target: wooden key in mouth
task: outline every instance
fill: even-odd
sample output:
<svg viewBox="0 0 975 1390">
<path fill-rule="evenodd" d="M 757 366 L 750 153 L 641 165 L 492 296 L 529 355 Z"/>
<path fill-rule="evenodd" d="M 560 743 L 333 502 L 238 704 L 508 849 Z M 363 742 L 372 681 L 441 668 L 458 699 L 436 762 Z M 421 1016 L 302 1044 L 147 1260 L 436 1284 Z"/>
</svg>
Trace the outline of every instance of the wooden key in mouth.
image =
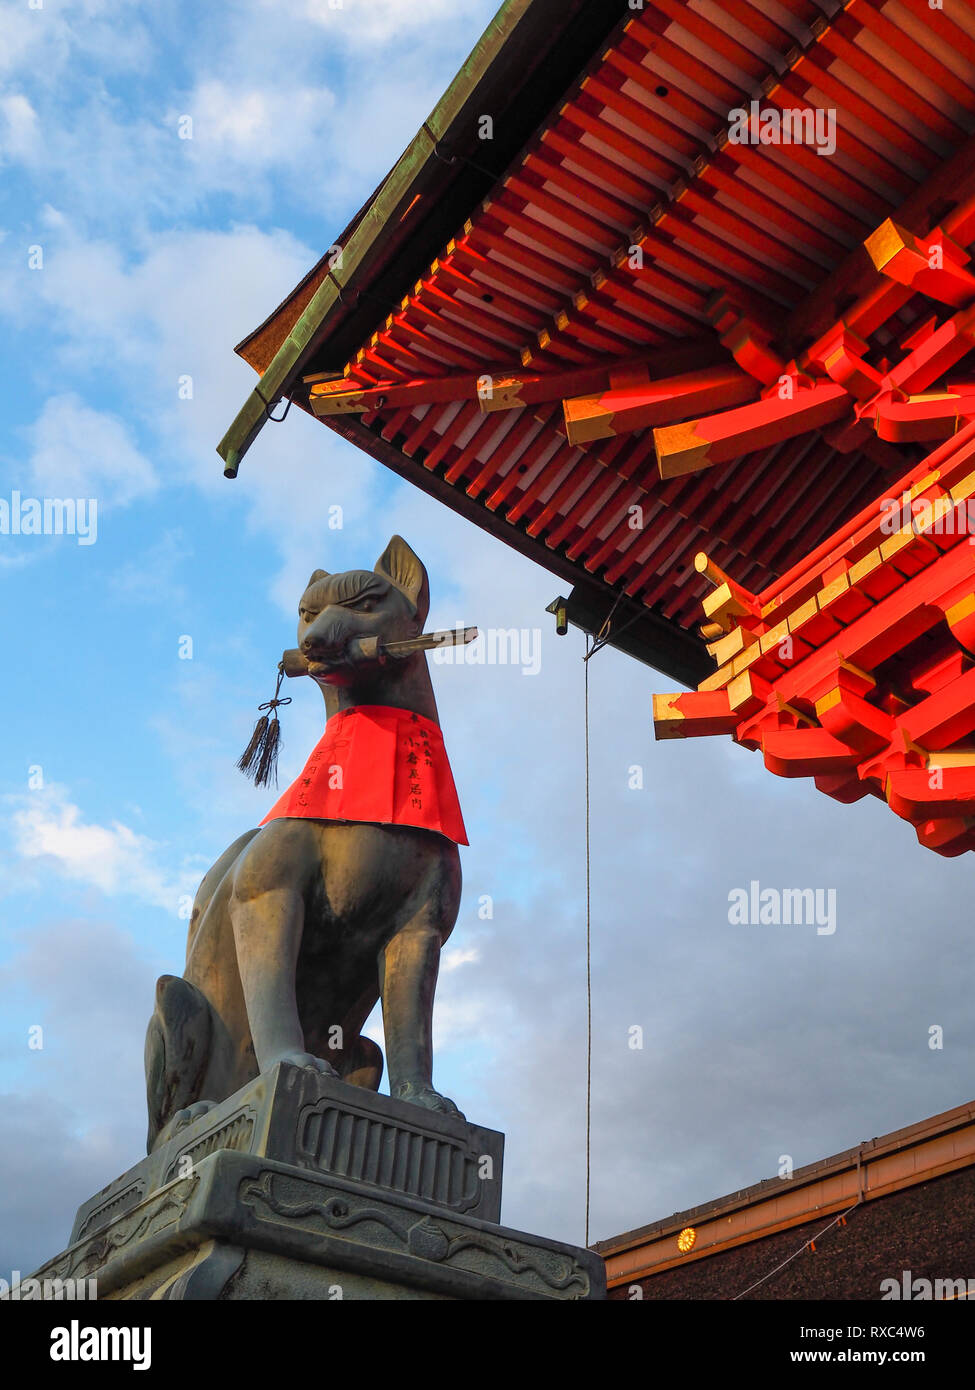
<svg viewBox="0 0 975 1390">
<path fill-rule="evenodd" d="M 420 651 L 443 647 L 469 644 L 478 636 L 477 627 L 467 627 L 442 630 L 399 641 L 386 642 L 379 636 L 355 638 L 347 645 L 344 655 L 352 663 L 369 660 L 377 660 L 381 663 L 387 660 L 402 660 Z M 300 649 L 288 649 L 281 655 L 285 676 L 294 677 L 308 674 L 311 662 Z"/>
</svg>

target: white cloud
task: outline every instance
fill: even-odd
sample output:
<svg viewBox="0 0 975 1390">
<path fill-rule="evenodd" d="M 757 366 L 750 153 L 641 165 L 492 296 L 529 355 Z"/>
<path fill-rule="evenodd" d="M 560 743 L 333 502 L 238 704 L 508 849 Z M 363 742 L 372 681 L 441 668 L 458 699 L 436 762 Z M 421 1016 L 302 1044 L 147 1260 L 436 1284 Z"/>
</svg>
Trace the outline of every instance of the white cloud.
<svg viewBox="0 0 975 1390">
<path fill-rule="evenodd" d="M 100 378 L 139 367 L 140 400 L 177 405 L 178 376 L 189 372 L 194 378 L 193 399 L 182 413 L 199 416 L 202 401 L 209 400 L 235 371 L 246 382 L 254 373 L 233 356 L 232 346 L 264 318 L 316 261 L 318 253 L 285 232 L 237 224 L 226 230 L 172 230 L 143 237 L 132 245 L 85 237 L 69 217 L 60 228 L 52 225 L 42 272 L 25 272 L 8 292 L 19 317 L 33 324 L 53 317 L 61 362 L 83 373 L 97 359 Z M 201 379 L 204 372 L 212 372 L 215 380 Z M 227 405 L 215 402 L 222 413 Z"/>
<path fill-rule="evenodd" d="M 473 946 L 465 948 L 449 949 L 444 952 L 441 964 L 441 969 L 448 972 L 454 971 L 466 964 L 477 963 L 480 959 L 480 951 L 478 947 Z"/>
<path fill-rule="evenodd" d="M 0 1158 L 0 1273 L 19 1268 L 25 1275 L 66 1246 L 76 1207 L 145 1154 L 143 1042 L 153 1003 L 153 981 L 162 966 L 133 936 L 108 920 L 71 917 L 45 921 L 10 935 L 13 954 L 0 965 L 0 1008 L 6 1023 L 3 1040 L 7 1069 L 2 1100 L 4 1122 Z M 43 1050 L 28 1050 L 20 1023 L 43 1026 Z"/>
<path fill-rule="evenodd" d="M 233 9 L 174 17 L 189 39 L 204 28 L 210 42 L 186 45 L 178 63 L 169 62 L 168 42 L 155 15 L 122 24 L 100 5 L 72 6 L 71 16 L 48 14 L 32 25 L 10 17 L 9 93 L 0 109 L 0 133 L 6 124 L 5 158 L 22 162 L 43 192 L 56 185 L 65 204 L 95 226 L 157 225 L 181 213 L 196 216 L 214 194 L 230 194 L 248 216 L 262 215 L 283 197 L 334 220 L 338 230 L 348 215 L 348 200 L 360 201 L 389 167 L 439 96 L 489 11 L 471 14 L 441 0 L 406 5 L 345 0 L 345 10 L 308 14 L 304 5 L 252 0 Z M 137 95 L 121 94 L 109 77 L 118 69 L 149 74 Z M 336 45 L 356 49 L 355 76 L 334 63 Z M 406 42 L 409 51 L 390 66 L 388 48 Z M 187 114 L 193 119 L 192 139 L 178 123 Z"/>
<path fill-rule="evenodd" d="M 19 135 L 6 151 L 35 177 L 42 198 L 55 185 L 66 209 L 101 227 L 160 225 L 180 215 L 198 216 L 213 194 L 230 195 L 246 217 L 263 216 L 285 200 L 329 220 L 333 236 L 402 150 L 453 76 L 495 7 L 492 0 L 345 0 L 339 9 L 327 0 L 244 0 L 232 6 L 177 6 L 175 14 L 144 7 L 119 19 L 119 4 L 90 0 L 65 0 L 27 16 L 14 5 L 0 6 L 0 70 L 9 69 L 10 91 L 29 104 L 13 112 Z M 116 72 L 145 75 L 135 93 L 112 81 Z M 193 139 L 180 138 L 178 118 L 193 116 Z M 42 139 L 29 139 L 30 111 L 35 112 Z M 172 53 L 173 30 L 183 35 L 178 57 Z M 352 52 L 354 67 L 340 60 Z"/>
<path fill-rule="evenodd" d="M 166 477 L 203 489 L 217 506 L 245 509 L 247 531 L 273 536 L 282 553 L 283 567 L 274 591 L 283 611 L 291 612 L 311 570 L 319 566 L 334 567 L 345 548 L 344 534 L 331 528 L 329 507 L 341 505 L 345 534 L 373 509 L 378 468 L 295 408 L 284 426 L 268 424 L 236 483 L 225 480 L 215 447 L 257 380 L 251 368 L 233 355 L 232 344 L 256 326 L 314 263 L 316 253 L 282 231 L 265 232 L 246 224 L 224 232 L 199 229 L 148 237 L 142 254 L 127 258 L 110 242 L 81 240 L 70 226 L 50 239 L 43 272 L 23 276 L 17 289 L 19 316 L 56 314 L 59 362 L 82 386 L 93 357 L 99 361 L 100 378 L 128 396 L 127 409 L 144 417 L 166 459 Z M 45 476 L 63 478 L 82 473 L 78 453 L 90 439 L 106 457 L 123 455 L 122 440 L 104 438 L 105 426 L 88 428 L 68 410 L 49 402 L 34 443 L 44 441 Z M 181 400 L 178 387 L 182 378 L 191 378 L 193 397 Z M 349 563 L 373 563 L 383 545 L 372 556 L 349 556 Z M 129 384 L 138 381 L 138 397 L 132 397 Z"/>
<path fill-rule="evenodd" d="M 30 71 L 41 82 L 63 89 L 66 68 L 72 77 L 84 57 L 94 56 L 102 70 L 123 69 L 138 64 L 148 54 L 148 35 L 145 27 L 131 11 L 138 11 L 140 0 L 58 0 L 32 8 L 26 0 L 5 0 L 0 6 L 0 72 Z"/>
<path fill-rule="evenodd" d="M 133 443 L 127 426 L 120 418 L 89 408 L 73 392 L 49 398 L 29 432 L 32 448 L 28 466 L 28 482 L 38 496 L 96 498 L 100 506 L 125 505 L 156 490 L 158 483 L 153 467 Z"/>
<path fill-rule="evenodd" d="M 470 23 L 471 17 L 453 0 L 305 0 L 305 14 L 308 19 L 327 30 L 330 38 L 353 47 L 364 48 L 379 44 L 389 44 L 454 25 L 463 17 Z"/>
<path fill-rule="evenodd" d="M 176 578 L 192 555 L 182 530 L 177 527 L 163 532 L 158 541 L 120 568 L 110 579 L 111 586 L 120 599 L 127 602 L 158 603 L 170 607 L 176 602 L 185 602 L 188 590 Z"/>
<path fill-rule="evenodd" d="M 5 2 L 0 9 L 0 72 L 17 69 L 26 59 L 33 44 L 38 41 L 40 27 L 37 22 L 37 13 L 29 11 L 26 4 L 20 5 Z"/>
<path fill-rule="evenodd" d="M 193 117 L 193 139 L 184 141 L 187 155 L 204 165 L 210 188 L 238 182 L 240 171 L 228 169 L 228 162 L 246 163 L 251 179 L 255 168 L 303 165 L 312 148 L 329 138 L 328 125 L 335 109 L 335 95 L 326 87 L 256 85 L 244 89 L 212 77 L 201 82 L 187 99 L 186 112 Z"/>
<path fill-rule="evenodd" d="M 454 998 L 442 989 L 435 1000 L 433 1027 L 435 1053 L 439 1054 L 451 1048 L 459 1048 L 469 1043 L 489 1049 L 494 1039 L 498 1016 L 490 1011 L 491 1000 L 469 993 Z"/>
<path fill-rule="evenodd" d="M 42 789 L 6 798 L 15 805 L 11 818 L 16 852 L 25 859 L 53 865 L 65 878 L 90 885 L 108 896 L 128 895 L 175 913 L 181 895 L 194 892 L 203 872 L 196 867 L 185 867 L 178 872 L 162 865 L 163 847 L 116 820 L 108 826 L 85 822 L 81 809 L 68 799 L 66 788 L 52 782 Z"/>
<path fill-rule="evenodd" d="M 67 226 L 67 219 L 63 213 L 50 204 L 45 204 L 40 211 L 41 222 L 47 227 L 54 229 L 60 229 Z"/>
<path fill-rule="evenodd" d="M 10 93 L 0 97 L 0 156 L 6 159 L 29 159 L 36 151 L 38 140 L 38 127 L 37 114 L 28 98 L 20 93 Z"/>
</svg>

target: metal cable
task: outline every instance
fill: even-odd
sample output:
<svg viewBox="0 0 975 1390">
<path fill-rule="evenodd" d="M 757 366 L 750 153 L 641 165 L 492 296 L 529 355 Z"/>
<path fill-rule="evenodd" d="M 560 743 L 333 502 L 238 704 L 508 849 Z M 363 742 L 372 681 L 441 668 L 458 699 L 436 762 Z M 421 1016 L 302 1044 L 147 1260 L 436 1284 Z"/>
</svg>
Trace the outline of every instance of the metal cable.
<svg viewBox="0 0 975 1390">
<path fill-rule="evenodd" d="M 796 1251 L 767 1274 L 737 1295 L 730 1301 L 737 1301 L 769 1279 L 812 1245 L 833 1226 L 845 1218 L 862 1203 L 862 1198 L 838 1216 L 814 1236 L 809 1239 Z"/>
<path fill-rule="evenodd" d="M 590 739 L 589 716 L 589 675 L 590 637 L 586 634 L 586 655 L 584 659 L 585 782 L 586 916 L 586 979 L 587 1001 L 587 1078 L 586 1101 L 586 1186 L 585 1209 L 585 1244 L 588 1249 L 590 1241 L 591 1153 L 592 1037 L 591 919 L 591 853 L 590 814 Z"/>
</svg>

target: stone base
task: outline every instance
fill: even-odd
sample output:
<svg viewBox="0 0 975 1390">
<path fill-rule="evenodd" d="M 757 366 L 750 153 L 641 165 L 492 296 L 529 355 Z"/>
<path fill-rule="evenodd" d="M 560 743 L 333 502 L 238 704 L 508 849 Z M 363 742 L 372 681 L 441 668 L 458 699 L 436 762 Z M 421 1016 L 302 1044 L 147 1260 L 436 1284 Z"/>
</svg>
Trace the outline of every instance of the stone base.
<svg viewBox="0 0 975 1390">
<path fill-rule="evenodd" d="M 97 1280 L 99 1298 L 120 1300 L 343 1299 L 604 1299 L 604 1261 L 594 1253 L 499 1226 L 503 1135 L 357 1088 L 306 1069 L 281 1064 L 187 1126 L 79 1209 L 69 1248 L 35 1273 L 37 1280 Z"/>
</svg>

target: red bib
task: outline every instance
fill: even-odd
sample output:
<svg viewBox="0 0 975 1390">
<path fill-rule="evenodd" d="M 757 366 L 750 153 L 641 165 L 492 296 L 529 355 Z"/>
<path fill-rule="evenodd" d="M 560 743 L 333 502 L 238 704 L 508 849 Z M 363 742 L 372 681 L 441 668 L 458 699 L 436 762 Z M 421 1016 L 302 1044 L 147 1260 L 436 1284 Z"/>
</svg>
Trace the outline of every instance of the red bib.
<svg viewBox="0 0 975 1390">
<path fill-rule="evenodd" d="M 306 818 L 409 826 L 434 831 L 459 844 L 469 844 L 440 728 L 427 718 L 408 710 L 383 706 L 354 706 L 332 716 L 299 777 L 288 788 L 260 824 L 279 818 Z"/>
</svg>

